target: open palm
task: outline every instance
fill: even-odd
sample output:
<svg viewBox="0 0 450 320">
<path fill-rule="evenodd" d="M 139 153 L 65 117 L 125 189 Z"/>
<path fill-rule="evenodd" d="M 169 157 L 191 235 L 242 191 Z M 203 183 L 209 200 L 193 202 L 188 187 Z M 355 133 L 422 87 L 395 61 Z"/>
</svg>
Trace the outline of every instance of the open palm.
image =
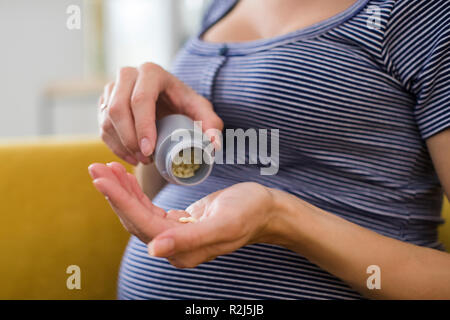
<svg viewBox="0 0 450 320">
<path fill-rule="evenodd" d="M 241 183 L 213 193 L 192 204 L 185 210 L 171 210 L 167 212 L 153 204 L 142 191 L 134 175 L 127 173 L 125 168 L 119 163 L 110 163 L 106 165 L 100 164 L 94 164 L 88 167 L 95 186 L 106 198 L 126 229 L 142 241 L 149 244 L 149 253 L 154 256 L 167 257 L 172 264 L 178 267 L 194 267 L 203 262 L 211 260 L 218 256 L 231 252 L 247 244 L 263 241 L 266 227 L 269 223 L 271 204 L 271 195 L 267 188 L 255 183 Z M 179 221 L 180 217 L 190 217 L 196 218 L 198 222 L 185 224 Z"/>
</svg>

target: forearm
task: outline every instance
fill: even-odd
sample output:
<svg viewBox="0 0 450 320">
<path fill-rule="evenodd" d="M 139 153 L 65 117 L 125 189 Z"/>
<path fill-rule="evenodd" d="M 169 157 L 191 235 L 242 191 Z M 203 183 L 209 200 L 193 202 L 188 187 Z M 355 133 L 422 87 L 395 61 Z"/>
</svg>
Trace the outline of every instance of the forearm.
<svg viewBox="0 0 450 320">
<path fill-rule="evenodd" d="M 166 183 L 163 177 L 158 172 L 154 163 L 147 165 L 139 164 L 135 169 L 135 174 L 138 181 L 142 189 L 149 199 L 153 199 Z"/>
<path fill-rule="evenodd" d="M 386 299 L 450 299 L 450 255 L 440 251 L 417 246 L 383 236 L 324 211 L 282 191 L 272 190 L 275 206 L 275 214 L 269 227 L 269 234 L 273 235 L 269 242 L 281 245 L 298 253 L 344 281 L 366 297 Z M 381 270 L 381 290 L 367 289 L 367 278 L 371 275 L 366 273 L 369 265 L 378 265 Z"/>
</svg>

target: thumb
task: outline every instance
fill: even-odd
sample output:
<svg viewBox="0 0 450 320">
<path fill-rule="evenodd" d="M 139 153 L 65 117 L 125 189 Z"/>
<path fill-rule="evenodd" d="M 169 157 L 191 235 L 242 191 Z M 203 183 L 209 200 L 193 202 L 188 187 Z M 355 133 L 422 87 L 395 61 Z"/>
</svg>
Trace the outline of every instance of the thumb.
<svg viewBox="0 0 450 320">
<path fill-rule="evenodd" d="M 184 113 L 195 121 L 201 121 L 203 131 L 206 131 L 210 129 L 215 129 L 222 132 L 224 125 L 222 119 L 218 116 L 214 110 L 213 106 L 209 100 L 195 92 L 193 89 L 189 88 L 189 93 L 185 97 L 184 109 Z"/>
<path fill-rule="evenodd" d="M 222 120 L 216 113 L 210 101 L 198 93 L 193 89 L 172 75 L 166 89 L 174 104 L 178 112 L 179 112 L 189 117 L 195 121 L 201 121 L 202 125 L 202 130 L 210 139 L 215 145 L 216 149 L 220 149 L 221 135 L 221 131 L 223 130 L 224 124 Z"/>
<path fill-rule="evenodd" d="M 203 221 L 196 223 L 192 223 L 178 227 L 172 228 L 162 233 L 153 239 L 148 245 L 148 251 L 150 255 L 160 257 L 169 257 L 179 253 L 194 251 L 199 248 L 205 246 L 224 241 L 224 232 L 218 232 L 218 226 L 212 221 Z"/>
</svg>

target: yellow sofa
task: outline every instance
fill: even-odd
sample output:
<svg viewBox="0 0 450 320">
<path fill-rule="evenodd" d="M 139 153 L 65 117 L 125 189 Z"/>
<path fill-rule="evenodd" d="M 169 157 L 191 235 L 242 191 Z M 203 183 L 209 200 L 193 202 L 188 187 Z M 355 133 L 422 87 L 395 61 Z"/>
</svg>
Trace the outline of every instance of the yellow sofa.
<svg viewBox="0 0 450 320">
<path fill-rule="evenodd" d="M 0 255 L 0 299 L 115 299 L 116 279 L 121 257 L 129 236 L 111 210 L 104 199 L 93 187 L 87 169 L 89 164 L 95 162 L 109 162 L 118 159 L 98 140 L 93 138 L 61 139 L 50 138 L 45 139 L 0 143 Z M 65 282 L 70 275 L 65 272 L 69 265 L 78 265 L 81 271 L 81 289 L 68 290 Z"/>
<path fill-rule="evenodd" d="M 109 162 L 118 159 L 96 138 L 71 139 L 41 138 L 35 140 L 0 142 L 0 260 L 0 299 L 114 299 L 116 295 L 116 287 L 117 275 L 121 257 L 129 236 L 103 198 L 93 187 L 87 171 L 88 165 L 93 162 Z M 69 265 L 78 265 L 81 271 L 81 289 L 68 290 L 66 280 L 70 275 L 65 272 Z M 450 222 L 440 228 L 441 239 L 450 249 Z M 450 208 L 447 201 L 444 208 L 446 219 L 450 219 Z"/>
</svg>

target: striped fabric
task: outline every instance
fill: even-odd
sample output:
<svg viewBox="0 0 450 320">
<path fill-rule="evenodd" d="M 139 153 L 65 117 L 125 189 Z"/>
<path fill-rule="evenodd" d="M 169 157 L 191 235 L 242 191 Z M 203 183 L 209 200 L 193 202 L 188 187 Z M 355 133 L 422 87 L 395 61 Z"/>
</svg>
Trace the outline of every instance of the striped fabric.
<svg viewBox="0 0 450 320">
<path fill-rule="evenodd" d="M 280 169 L 276 176 L 262 176 L 257 165 L 216 165 L 211 176 L 202 184 L 194 187 L 167 185 L 156 198 L 155 203 L 165 209 L 183 209 L 193 202 L 214 191 L 244 181 L 253 181 L 288 192 L 334 214 L 386 236 L 423 246 L 440 249 L 436 229 L 440 222 L 442 191 L 424 140 L 450 126 L 450 2 L 446 0 L 385 0 L 357 0 L 350 8 L 335 16 L 315 25 L 267 40 L 225 44 L 203 42 L 199 36 L 190 40 L 179 54 L 173 69 L 174 74 L 213 102 L 216 112 L 224 121 L 226 128 L 280 128 Z M 132 237 L 124 255 L 119 278 L 119 298 L 124 299 L 271 299 L 358 299 L 362 297 L 340 280 L 297 254 L 281 247 L 267 244 L 250 245 L 192 269 L 175 269 L 164 259 L 148 257 L 145 244 Z M 206 30 L 232 9 L 236 1 L 216 0 L 206 14 L 202 31 Z M 367 26 L 374 12 L 379 12 L 379 24 Z"/>
</svg>

